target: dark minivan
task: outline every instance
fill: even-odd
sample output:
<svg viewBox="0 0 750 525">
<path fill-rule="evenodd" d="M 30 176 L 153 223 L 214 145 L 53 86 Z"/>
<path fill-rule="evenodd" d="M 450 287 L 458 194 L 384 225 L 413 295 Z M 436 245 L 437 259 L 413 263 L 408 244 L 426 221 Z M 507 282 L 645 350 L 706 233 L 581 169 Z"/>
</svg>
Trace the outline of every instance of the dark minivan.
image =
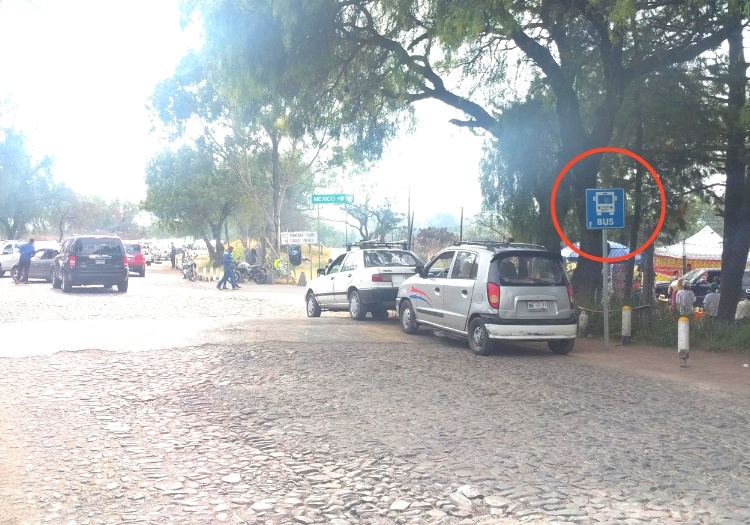
<svg viewBox="0 0 750 525">
<path fill-rule="evenodd" d="M 116 285 L 120 293 L 127 292 L 129 271 L 126 251 L 122 241 L 117 235 L 77 235 L 69 238 L 64 241 L 59 254 L 55 257 L 52 274 L 52 284 L 54 288 L 62 288 L 63 292 L 70 292 L 73 286 L 103 285 L 106 289 Z"/>
</svg>

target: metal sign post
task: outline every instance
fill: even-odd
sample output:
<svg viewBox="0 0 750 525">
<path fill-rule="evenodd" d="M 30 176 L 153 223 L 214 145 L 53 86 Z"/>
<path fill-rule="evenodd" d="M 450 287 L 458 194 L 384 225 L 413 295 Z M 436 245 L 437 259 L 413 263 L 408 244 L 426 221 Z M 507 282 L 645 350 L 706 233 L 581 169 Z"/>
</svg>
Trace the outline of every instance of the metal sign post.
<svg viewBox="0 0 750 525">
<path fill-rule="evenodd" d="M 619 229 L 624 228 L 624 222 L 625 200 L 624 189 L 618 188 L 598 188 L 594 189 L 586 189 L 586 217 L 587 229 L 602 229 L 602 258 L 608 258 L 609 248 L 607 237 L 607 229 Z M 602 295 L 604 339 L 604 348 L 609 350 L 609 270 L 607 261 L 603 261 L 602 276 L 603 280 Z"/>
<path fill-rule="evenodd" d="M 609 325 L 608 321 L 609 311 L 609 289 L 608 262 L 603 262 L 603 287 L 602 291 L 603 305 L 603 318 L 604 340 L 604 346 L 605 350 L 609 350 Z M 602 228 L 602 235 L 603 257 L 607 255 L 608 251 L 607 230 Z"/>
</svg>

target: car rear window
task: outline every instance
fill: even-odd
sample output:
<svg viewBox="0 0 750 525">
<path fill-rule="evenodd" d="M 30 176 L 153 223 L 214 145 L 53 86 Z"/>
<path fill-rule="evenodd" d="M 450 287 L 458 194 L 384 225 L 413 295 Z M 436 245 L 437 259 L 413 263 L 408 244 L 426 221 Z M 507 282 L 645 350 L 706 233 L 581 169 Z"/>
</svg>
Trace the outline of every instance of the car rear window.
<svg viewBox="0 0 750 525">
<path fill-rule="evenodd" d="M 141 249 L 140 245 L 136 244 L 125 244 L 125 248 L 127 253 L 132 254 L 136 254 L 141 253 Z"/>
<path fill-rule="evenodd" d="M 74 249 L 74 253 L 78 255 L 123 255 L 122 244 L 119 239 L 88 239 L 83 238 L 77 239 Z"/>
<path fill-rule="evenodd" d="M 531 254 L 527 255 L 510 255 L 496 259 L 491 263 L 489 281 L 508 286 L 534 286 L 567 285 L 568 281 L 561 262 L 551 254 Z"/>
<path fill-rule="evenodd" d="M 407 251 L 397 250 L 365 250 L 363 255 L 365 267 L 413 267 L 422 264 L 414 255 Z"/>
</svg>

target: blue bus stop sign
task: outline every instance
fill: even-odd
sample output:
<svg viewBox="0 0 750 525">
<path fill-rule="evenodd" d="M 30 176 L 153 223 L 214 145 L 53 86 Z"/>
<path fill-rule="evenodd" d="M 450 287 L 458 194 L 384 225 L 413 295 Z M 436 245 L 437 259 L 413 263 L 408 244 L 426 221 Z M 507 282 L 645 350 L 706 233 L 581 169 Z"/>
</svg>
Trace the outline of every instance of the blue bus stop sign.
<svg viewBox="0 0 750 525">
<path fill-rule="evenodd" d="M 625 200 L 624 189 L 611 188 L 586 189 L 586 205 L 587 229 L 619 229 L 624 228 L 625 206 Z"/>
</svg>

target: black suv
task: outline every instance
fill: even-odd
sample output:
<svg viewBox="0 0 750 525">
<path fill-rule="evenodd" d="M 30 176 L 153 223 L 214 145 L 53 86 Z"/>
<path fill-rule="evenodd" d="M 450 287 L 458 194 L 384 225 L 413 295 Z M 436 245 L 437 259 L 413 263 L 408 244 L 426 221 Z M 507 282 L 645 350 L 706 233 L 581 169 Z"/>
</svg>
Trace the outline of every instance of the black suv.
<svg viewBox="0 0 750 525">
<path fill-rule="evenodd" d="M 710 292 L 710 284 L 714 282 L 720 282 L 721 269 L 717 268 L 698 268 L 686 273 L 681 279 L 683 280 L 687 279 L 691 284 L 691 288 L 696 297 L 696 306 L 702 306 L 704 298 Z M 740 298 L 750 298 L 750 270 L 745 270 L 742 282 L 742 289 L 740 294 Z M 670 282 L 662 282 L 655 285 L 655 291 L 658 298 L 660 296 L 667 297 Z"/>
<path fill-rule="evenodd" d="M 116 285 L 120 293 L 126 292 L 128 288 L 128 279 L 129 271 L 126 251 L 120 238 L 115 235 L 83 235 L 69 237 L 64 241 L 59 254 L 54 258 L 52 274 L 52 284 L 54 288 L 62 288 L 65 293 L 70 292 L 73 286 L 102 285 L 106 288 Z"/>
</svg>

